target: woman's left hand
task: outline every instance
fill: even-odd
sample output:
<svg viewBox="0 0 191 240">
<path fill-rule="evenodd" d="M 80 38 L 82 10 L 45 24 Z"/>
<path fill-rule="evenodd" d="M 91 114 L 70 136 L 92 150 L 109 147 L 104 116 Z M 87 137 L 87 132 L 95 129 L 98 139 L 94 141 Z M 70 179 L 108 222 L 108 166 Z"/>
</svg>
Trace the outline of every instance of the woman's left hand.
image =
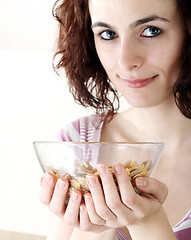
<svg viewBox="0 0 191 240">
<path fill-rule="evenodd" d="M 81 206 L 80 221 L 81 228 L 87 229 L 92 223 L 96 225 L 103 225 L 110 228 L 117 228 L 126 226 L 140 222 L 144 219 L 148 217 L 153 213 L 159 209 L 165 200 L 167 196 L 168 191 L 166 185 L 157 180 L 152 178 L 148 178 L 138 177 L 135 182 L 136 182 L 136 187 L 143 192 L 139 195 L 135 192 L 131 183 L 129 177 L 124 168 L 121 164 L 117 163 L 114 167 L 114 170 L 118 185 L 119 189 L 119 193 L 118 191 L 112 175 L 108 167 L 104 164 L 99 164 L 97 168 L 101 178 L 102 186 L 99 181 L 97 176 L 93 175 L 88 175 L 87 180 L 90 190 L 91 194 L 89 193 L 85 195 L 85 205 Z"/>
</svg>

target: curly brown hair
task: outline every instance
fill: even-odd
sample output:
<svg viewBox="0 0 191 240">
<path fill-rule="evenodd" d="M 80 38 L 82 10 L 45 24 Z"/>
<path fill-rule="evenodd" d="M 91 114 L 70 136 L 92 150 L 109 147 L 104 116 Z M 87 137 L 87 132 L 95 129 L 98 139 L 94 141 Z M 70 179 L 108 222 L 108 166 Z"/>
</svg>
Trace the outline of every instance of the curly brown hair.
<svg viewBox="0 0 191 240">
<path fill-rule="evenodd" d="M 68 82 L 70 90 L 76 102 L 86 107 L 91 107 L 95 109 L 97 114 L 102 114 L 106 109 L 112 117 L 119 108 L 119 98 L 117 90 L 113 86 L 108 77 L 99 59 L 95 48 L 93 32 L 91 30 L 91 22 L 88 4 L 88 0 L 57 0 L 53 7 L 53 15 L 59 23 L 59 35 L 57 45 L 57 50 L 53 58 L 54 68 L 58 74 L 60 70 L 64 69 Z M 184 116 L 191 119 L 191 69 L 190 71 L 191 63 L 191 4 L 190 0 L 177 0 L 178 6 L 184 19 L 186 35 L 185 47 L 183 53 L 183 58 L 181 70 L 181 73 L 174 86 L 174 96 L 176 104 Z M 58 56 L 58 62 L 55 64 L 57 58 Z"/>
</svg>

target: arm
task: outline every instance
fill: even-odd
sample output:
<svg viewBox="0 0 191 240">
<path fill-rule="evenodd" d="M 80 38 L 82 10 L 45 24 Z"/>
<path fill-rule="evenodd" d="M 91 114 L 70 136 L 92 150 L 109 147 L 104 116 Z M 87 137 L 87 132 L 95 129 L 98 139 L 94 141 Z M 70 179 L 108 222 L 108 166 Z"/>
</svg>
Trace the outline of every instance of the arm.
<svg viewBox="0 0 191 240">
<path fill-rule="evenodd" d="M 85 240 L 102 240 L 104 239 L 115 240 L 116 232 L 118 230 L 114 229 L 111 229 L 98 233 L 89 232 L 85 231 L 80 231 L 79 229 L 75 228 L 71 236 L 70 240 L 82 240 L 80 239 Z"/>
<path fill-rule="evenodd" d="M 74 227 L 66 224 L 59 218 L 55 215 L 51 213 L 50 216 L 50 227 L 48 233 L 47 240 L 63 240 L 63 235 L 65 240 L 69 240 L 72 234 Z"/>
<path fill-rule="evenodd" d="M 113 229 L 109 230 L 99 233 L 94 233 L 85 231 L 81 231 L 81 230 L 70 225 L 65 224 L 62 220 L 55 215 L 51 214 L 50 219 L 51 217 L 50 227 L 47 238 L 47 240 L 64 240 L 87 240 L 91 239 L 92 240 L 98 240 L 107 239 L 114 240 L 116 235 L 116 229 Z"/>
<path fill-rule="evenodd" d="M 154 180 L 147 178 L 149 179 L 145 179 L 147 183 L 145 189 L 144 185 L 142 189 L 142 182 L 141 185 L 142 191 L 144 191 L 143 196 L 149 196 L 147 195 L 149 192 L 150 197 L 154 197 L 153 198 L 158 200 L 158 201 L 161 205 L 157 210 L 150 214 L 146 214 L 146 216 L 141 221 L 136 224 L 132 224 L 128 226 L 129 231 L 133 239 L 140 240 L 146 239 L 149 240 L 154 240 L 152 239 L 159 240 L 163 239 L 168 240 L 177 240 L 177 239 L 174 234 L 170 225 L 167 217 L 162 205 L 167 195 L 167 188 L 162 184 L 158 181 Z M 137 179 L 136 183 L 138 183 L 140 179 Z M 140 188 L 139 186 L 136 187 Z"/>
<path fill-rule="evenodd" d="M 82 231 L 79 229 L 72 226 L 66 224 L 59 218 L 56 215 L 52 214 L 51 213 L 50 219 L 51 217 L 50 227 L 47 238 L 47 240 L 82 240 L 80 239 L 87 240 L 98 240 L 107 239 L 114 240 L 115 238 L 116 233 L 116 229 L 108 230 L 101 233 L 95 233 Z"/>
<path fill-rule="evenodd" d="M 159 240 L 163 239 L 166 240 L 177 240 L 177 239 L 172 230 L 165 213 L 163 208 L 161 208 L 151 216 L 143 222 L 139 224 L 129 226 L 128 228 L 132 237 L 132 239 L 141 240 L 145 239 L 150 240 L 154 240 L 152 239 Z"/>
</svg>

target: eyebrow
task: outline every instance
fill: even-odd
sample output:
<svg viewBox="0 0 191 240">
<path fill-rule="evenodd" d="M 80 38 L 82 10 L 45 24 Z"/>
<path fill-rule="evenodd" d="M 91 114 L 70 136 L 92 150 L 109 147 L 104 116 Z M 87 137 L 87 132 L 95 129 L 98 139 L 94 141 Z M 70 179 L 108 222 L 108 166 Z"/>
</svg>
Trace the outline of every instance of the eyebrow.
<svg viewBox="0 0 191 240">
<path fill-rule="evenodd" d="M 142 19 L 140 19 L 130 24 L 130 28 L 134 28 L 138 26 L 149 22 L 156 21 L 168 22 L 170 21 L 165 18 L 160 17 L 156 15 L 152 15 L 147 17 L 146 17 Z"/>
<path fill-rule="evenodd" d="M 131 27 L 129 28 L 134 28 L 138 26 L 149 22 L 156 21 L 169 22 L 169 20 L 165 18 L 157 16 L 158 15 L 152 15 L 141 19 L 139 19 L 129 25 Z M 106 23 L 102 22 L 98 21 L 100 22 L 96 22 L 92 24 L 91 28 L 93 29 L 95 27 L 100 27 L 113 28 L 112 26 Z"/>
</svg>

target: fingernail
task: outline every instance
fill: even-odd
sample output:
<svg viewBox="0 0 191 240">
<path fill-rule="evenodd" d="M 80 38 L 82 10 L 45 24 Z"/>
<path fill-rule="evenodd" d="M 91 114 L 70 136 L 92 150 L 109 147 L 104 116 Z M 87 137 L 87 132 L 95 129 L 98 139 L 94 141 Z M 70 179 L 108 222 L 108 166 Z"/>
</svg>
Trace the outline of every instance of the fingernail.
<svg viewBox="0 0 191 240">
<path fill-rule="evenodd" d="M 104 175 L 103 176 L 107 174 L 107 171 L 105 166 L 103 165 L 97 165 L 98 171 L 100 174 L 100 175 Z"/>
<path fill-rule="evenodd" d="M 71 195 L 72 200 L 75 202 L 76 202 L 80 199 L 79 198 L 78 194 L 73 191 Z"/>
<path fill-rule="evenodd" d="M 84 195 L 85 199 L 85 202 L 89 202 L 89 204 L 92 200 L 91 196 L 89 194 L 85 194 L 87 195 Z"/>
<path fill-rule="evenodd" d="M 118 175 L 121 174 L 122 170 L 122 166 L 121 168 L 120 164 L 116 164 L 114 165 L 115 171 Z"/>
<path fill-rule="evenodd" d="M 88 175 L 87 178 L 87 180 L 90 185 L 90 186 L 95 187 L 97 183 L 97 181 L 95 177 L 96 176 Z"/>
<path fill-rule="evenodd" d="M 58 189 L 62 190 L 66 187 L 66 183 L 61 179 L 59 179 L 57 183 Z"/>
<path fill-rule="evenodd" d="M 141 178 L 137 177 L 139 178 L 136 178 L 136 185 L 140 187 L 142 187 L 142 188 L 147 186 L 147 181 L 145 179 Z"/>
<path fill-rule="evenodd" d="M 86 211 L 86 210 L 85 206 L 81 206 L 80 204 L 80 211 L 83 215 Z"/>
<path fill-rule="evenodd" d="M 50 173 L 45 173 L 44 178 L 45 183 L 50 184 L 52 181 L 52 177 L 48 174 Z"/>
</svg>

